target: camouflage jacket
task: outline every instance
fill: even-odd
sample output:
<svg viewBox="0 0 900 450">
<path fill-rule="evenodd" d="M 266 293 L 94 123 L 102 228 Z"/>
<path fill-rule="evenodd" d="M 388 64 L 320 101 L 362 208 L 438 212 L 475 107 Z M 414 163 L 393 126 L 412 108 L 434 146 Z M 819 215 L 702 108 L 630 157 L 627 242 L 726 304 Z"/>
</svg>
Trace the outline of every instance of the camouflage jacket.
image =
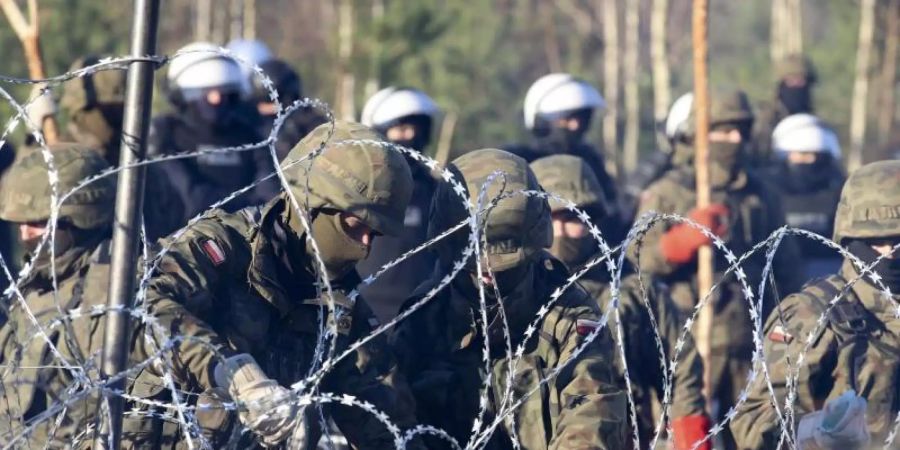
<svg viewBox="0 0 900 450">
<path fill-rule="evenodd" d="M 197 223 L 171 245 L 150 282 L 146 303 L 149 312 L 163 329 L 161 333 L 149 327 L 137 331 L 134 360 L 141 361 L 162 347 L 170 337 L 189 338 L 172 342 L 172 352 L 163 352 L 168 371 L 182 393 L 207 394 L 215 387 L 213 373 L 219 358 L 241 353 L 250 353 L 271 378 L 286 387 L 301 380 L 315 370 L 317 343 L 320 337 L 320 321 L 336 325 L 338 333 L 334 349 L 336 356 L 350 344 L 367 335 L 377 323 L 364 301 L 351 302 L 341 292 L 356 284 L 353 279 L 345 284 L 334 282 L 337 317 L 328 313 L 325 298 L 317 293 L 316 279 L 304 250 L 289 246 L 280 218 L 287 204 L 283 194 L 263 207 L 253 207 L 231 214 L 220 211 Z M 324 378 L 319 391 L 350 395 L 373 404 L 402 428 L 411 425 L 412 411 L 404 406 L 410 399 L 404 383 L 396 378 L 382 339 L 377 338 L 337 364 Z M 358 408 L 335 406 L 326 409 L 351 443 L 362 448 L 394 448 L 392 436 L 374 416 Z M 130 447 L 182 447 L 183 434 L 171 420 L 161 425 L 152 417 L 144 416 L 125 423 L 125 439 Z M 131 394 L 146 399 L 169 401 L 170 395 L 160 377 L 159 364 L 154 363 L 143 370 L 130 385 Z M 198 414 L 199 426 L 214 447 L 220 447 L 228 437 L 229 416 L 212 414 L 202 417 Z M 196 397 L 188 396 L 187 401 L 197 401 Z M 327 354 L 329 345 L 321 350 Z"/>
<path fill-rule="evenodd" d="M 898 295 L 888 298 L 866 278 L 858 280 L 845 292 L 849 281 L 857 279 L 857 270 L 845 259 L 840 273 L 808 284 L 801 292 L 786 298 L 768 319 L 764 329 L 764 353 L 776 398 L 774 402 L 784 415 L 784 401 L 788 392 L 786 385 L 787 375 L 795 371 L 797 362 L 810 334 L 815 332 L 797 379 L 794 415 L 796 422 L 805 414 L 822 409 L 825 403 L 852 388 L 868 401 L 867 418 L 874 448 L 882 448 L 887 436 L 895 427 L 894 421 L 900 409 L 900 321 L 896 314 Z M 730 427 L 741 449 L 768 449 L 777 447 L 782 428 L 779 415 L 773 407 L 773 400 L 765 379 L 760 373 L 754 382 L 747 401 Z M 826 311 L 828 303 L 839 294 L 842 299 L 829 311 L 824 326 L 818 326 L 817 321 Z M 898 448 L 896 440 L 891 448 Z"/>
<path fill-rule="evenodd" d="M 596 327 L 599 311 L 594 303 L 578 285 L 572 285 L 555 303 L 537 326 L 537 332 L 525 343 L 525 351 L 513 375 L 512 401 L 524 401 L 490 436 L 487 449 L 512 449 L 511 439 L 517 439 L 523 449 L 619 449 L 625 446 L 626 402 L 621 379 L 615 374 L 613 342 L 605 328 L 581 353 L 574 354 L 586 335 Z M 479 400 L 486 374 L 483 353 L 484 336 L 476 322 L 472 294 L 466 295 L 455 282 L 402 322 L 392 340 L 402 370 L 409 380 L 415 396 L 419 422 L 443 429 L 463 445 L 469 440 L 474 422 L 479 412 Z M 526 324 L 536 316 L 538 310 L 556 288 L 563 284 L 569 275 L 561 263 L 546 255 L 536 264 L 533 289 L 524 289 L 530 296 L 519 304 L 528 310 L 516 310 L 509 319 L 511 323 Z M 490 356 L 490 387 L 487 393 L 487 410 L 484 423 L 493 423 L 502 407 L 510 362 L 505 357 L 504 345 L 500 343 L 499 355 Z M 524 326 L 513 325 L 510 332 L 514 348 L 523 336 Z M 434 439 L 429 448 L 449 448 L 446 442 Z M 437 281 L 424 284 L 419 290 L 426 293 Z M 404 307 L 409 307 L 423 296 L 413 296 Z M 543 384 L 555 371 L 560 372 Z"/>
<path fill-rule="evenodd" d="M 85 245 L 72 248 L 56 257 L 57 289 L 54 293 L 49 261 L 38 261 L 29 277 L 19 285 L 25 304 L 36 320 L 32 321 L 16 294 L 4 298 L 5 320 L 0 330 L 0 365 L 4 366 L 2 373 L 2 393 L 0 397 L 0 441 L 18 448 L 61 448 L 67 445 L 76 448 L 90 448 L 99 394 L 96 389 L 75 384 L 76 372 L 96 383 L 104 334 L 105 315 L 86 313 L 93 307 L 106 306 L 109 275 L 109 242 L 104 235 Z M 34 426 L 33 430 L 23 436 L 25 426 Z M 51 351 L 51 343 L 64 362 Z M 54 425 L 57 419 L 61 419 L 59 426 Z"/>
<path fill-rule="evenodd" d="M 664 356 L 666 365 L 670 370 L 676 343 L 682 332 L 683 319 L 669 296 L 667 286 L 655 280 L 649 281 L 645 279 L 643 294 L 638 276 L 633 274 L 623 277 L 619 292 L 619 320 L 622 325 L 622 346 L 625 350 L 642 444 L 646 444 L 653 435 L 658 418 L 654 417 L 654 404 L 658 406 L 664 398 L 664 378 L 670 375 L 662 369 L 660 358 Z M 694 344 L 692 337 L 689 333 L 679 354 L 672 378 L 669 417 L 675 419 L 687 416 L 704 414 L 705 401 L 703 395 L 703 364 Z M 607 270 L 597 266 L 578 280 L 591 297 L 598 300 L 601 308 L 605 313 L 613 298 Z M 658 330 L 663 349 L 661 354 L 653 330 Z M 610 313 L 610 325 L 615 326 L 617 320 L 615 313 Z M 613 337 L 618 341 L 618 333 L 613 330 Z M 621 366 L 621 356 L 615 359 Z"/>
<path fill-rule="evenodd" d="M 752 174 L 743 171 L 728 187 L 711 191 L 711 202 L 725 204 L 729 208 L 728 229 L 722 239 L 730 250 L 738 257 L 747 252 L 784 224 L 784 215 L 777 197 Z M 748 305 L 734 271 L 723 280 L 724 271 L 730 266 L 723 252 L 715 249 L 716 282 L 721 284 L 712 297 L 715 307 L 716 320 L 714 327 L 722 327 L 721 331 L 713 330 L 712 349 L 727 352 L 752 350 L 752 336 Z M 659 249 L 661 238 L 672 225 L 657 223 L 646 234 L 638 246 L 636 241 L 628 247 L 628 258 L 647 274 L 660 277 L 671 289 L 671 295 L 677 306 L 685 313 L 690 312 L 698 299 L 696 279 L 697 263 L 675 264 L 666 260 Z M 696 204 L 693 173 L 685 168 L 675 168 L 648 188 L 642 196 L 638 217 L 650 211 L 687 216 Z M 784 296 L 799 289 L 799 276 L 796 272 L 797 250 L 795 241 L 784 238 L 776 254 L 774 272 L 779 293 Z M 758 251 L 741 265 L 748 278 L 749 287 L 757 292 L 765 260 L 765 249 Z M 771 296 L 766 296 L 771 300 L 764 305 L 764 316 L 772 307 Z"/>
</svg>

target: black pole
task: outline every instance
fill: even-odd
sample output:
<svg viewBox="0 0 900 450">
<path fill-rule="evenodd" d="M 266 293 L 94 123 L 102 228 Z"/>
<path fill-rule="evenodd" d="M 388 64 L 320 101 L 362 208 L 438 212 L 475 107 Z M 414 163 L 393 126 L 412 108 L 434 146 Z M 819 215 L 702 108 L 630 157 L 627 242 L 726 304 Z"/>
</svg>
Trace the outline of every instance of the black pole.
<svg viewBox="0 0 900 450">
<path fill-rule="evenodd" d="M 140 234 L 139 215 L 143 207 L 145 167 L 123 169 L 119 174 L 118 181 L 113 234 L 108 304 L 110 310 L 107 314 L 102 363 L 102 372 L 105 379 L 118 374 L 125 369 L 129 352 L 130 329 L 128 309 L 133 306 Z M 119 165 L 123 167 L 145 159 L 152 99 L 154 63 L 147 61 L 138 61 L 129 63 Z M 157 30 L 160 0 L 135 0 L 131 47 L 131 57 L 143 57 L 156 54 Z M 109 421 L 104 420 L 97 447 L 106 448 L 108 444 L 114 449 L 119 448 L 123 416 L 123 398 L 110 391 L 105 394 L 109 408 Z M 125 380 L 121 379 L 108 386 L 113 390 L 124 389 Z"/>
</svg>

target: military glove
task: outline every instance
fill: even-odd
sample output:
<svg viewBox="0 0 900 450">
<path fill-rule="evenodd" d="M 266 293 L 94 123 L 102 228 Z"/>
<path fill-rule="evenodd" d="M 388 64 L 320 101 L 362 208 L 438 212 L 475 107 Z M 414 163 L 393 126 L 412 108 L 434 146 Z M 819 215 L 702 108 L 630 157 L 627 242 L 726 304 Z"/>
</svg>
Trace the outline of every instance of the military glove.
<svg viewBox="0 0 900 450">
<path fill-rule="evenodd" d="M 695 257 L 697 250 L 702 246 L 711 244 L 711 239 L 701 232 L 701 230 L 687 223 L 681 223 L 674 226 L 664 234 L 660 242 L 661 253 L 668 262 L 676 264 L 684 264 L 692 261 Z M 695 208 L 688 213 L 691 220 L 711 230 L 714 235 L 721 237 L 727 232 L 726 218 L 729 212 L 726 206 L 719 204 L 713 204 L 703 208 Z"/>
<path fill-rule="evenodd" d="M 54 115 L 57 111 L 57 105 L 50 91 L 42 92 L 43 85 L 37 84 L 32 87 L 30 98 L 34 99 L 26 108 L 29 120 L 39 127 L 43 124 L 44 119 Z"/>
<path fill-rule="evenodd" d="M 858 396 L 853 390 L 849 390 L 837 398 L 826 403 L 824 409 L 807 414 L 802 417 L 797 428 L 797 440 L 798 448 L 805 450 L 854 449 L 868 448 L 870 437 L 867 427 L 866 416 L 867 401 L 863 398 Z"/>
<path fill-rule="evenodd" d="M 239 416 L 242 424 L 258 435 L 265 444 L 274 446 L 286 441 L 290 438 L 291 448 L 305 448 L 308 438 L 307 423 L 304 412 L 305 408 L 300 406 L 295 400 L 292 391 L 279 385 L 276 381 L 268 378 L 252 356 L 248 354 L 239 354 L 226 359 L 215 367 L 214 375 L 217 386 L 226 388 L 233 399 L 243 403 L 239 407 Z"/>
<path fill-rule="evenodd" d="M 694 449 L 695 444 L 701 441 L 709 434 L 710 428 L 710 421 L 708 417 L 702 414 L 682 417 L 672 420 L 672 430 L 675 450 L 689 450 Z M 711 439 L 696 447 L 697 450 L 711 450 Z"/>
</svg>

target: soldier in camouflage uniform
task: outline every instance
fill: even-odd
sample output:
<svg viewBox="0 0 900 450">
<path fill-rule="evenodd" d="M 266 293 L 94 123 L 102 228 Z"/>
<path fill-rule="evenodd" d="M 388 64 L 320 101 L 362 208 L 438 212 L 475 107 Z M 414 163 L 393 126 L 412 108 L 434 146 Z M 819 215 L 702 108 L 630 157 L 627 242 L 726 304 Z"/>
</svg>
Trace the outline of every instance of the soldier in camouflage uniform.
<svg viewBox="0 0 900 450">
<path fill-rule="evenodd" d="M 190 338 L 169 343 L 173 346 L 131 380 L 129 393 L 139 399 L 172 403 L 171 391 L 165 387 L 163 375 L 174 380 L 182 400 L 191 405 L 208 405 L 197 413 L 196 426 L 186 429 L 163 411 L 138 400 L 131 405 L 145 414 L 126 416 L 123 439 L 129 448 L 182 448 L 189 445 L 186 438 L 198 430 L 214 449 L 227 443 L 246 448 L 248 435 L 232 439 L 234 417 L 221 407 L 224 401 L 236 401 L 241 424 L 266 446 L 286 445 L 292 448 L 315 448 L 320 430 L 318 406 L 300 407 L 287 388 L 313 374 L 331 348 L 338 356 L 348 345 L 369 334 L 377 322 L 363 300 L 351 301 L 346 294 L 360 282 L 353 264 L 366 257 L 374 234 L 393 234 L 402 229 L 403 214 L 413 186 L 409 169 L 401 155 L 376 145 L 338 142 L 350 139 L 377 139 L 377 133 L 359 124 L 338 121 L 323 154 L 298 164 L 293 162 L 316 149 L 330 136 L 331 124 L 322 124 L 297 144 L 283 165 L 290 189 L 263 206 L 247 208 L 232 214 L 219 211 L 192 226 L 186 234 L 172 242 L 151 280 L 145 305 L 164 331 L 148 328 L 138 330 L 133 359 L 141 362 L 174 337 Z M 412 425 L 412 411 L 403 381 L 396 377 L 380 337 L 331 367 L 318 388 L 323 393 L 348 394 L 387 413 L 401 427 Z M 372 414 L 352 406 L 326 405 L 323 412 L 334 420 L 351 443 L 359 448 L 394 449 L 392 435 Z M 292 193 L 304 210 L 324 264 L 325 274 L 313 257 L 309 236 L 289 198 Z M 333 314 L 321 281 L 326 274 L 330 279 L 335 302 Z M 324 336 L 323 353 L 317 356 L 317 343 L 324 332 L 319 323 L 336 328 L 336 333 Z"/>
<path fill-rule="evenodd" d="M 620 449 L 626 447 L 626 400 L 621 379 L 616 373 L 614 348 L 608 329 L 602 329 L 593 341 L 584 346 L 585 338 L 598 327 L 599 307 L 578 284 L 570 286 L 552 305 L 546 305 L 555 289 L 565 284 L 569 274 L 564 265 L 545 251 L 552 239 L 549 207 L 545 199 L 517 196 L 504 199 L 487 214 L 484 236 L 486 255 L 482 260 L 495 272 L 477 275 L 473 257 L 455 279 L 419 310 L 402 322 L 392 339 L 400 367 L 409 380 L 415 396 L 419 421 L 445 430 L 462 445 L 468 442 L 479 408 L 484 378 L 483 343 L 488 340 L 491 376 L 484 423 L 492 423 L 503 410 L 504 394 L 510 387 L 511 402 L 523 401 L 486 439 L 487 449 L 511 449 L 515 438 L 523 449 Z M 505 172 L 505 183 L 498 179 L 488 188 L 487 199 L 496 198 L 503 183 L 505 192 L 540 189 L 525 160 L 502 150 L 486 149 L 472 152 L 456 159 L 450 167 L 475 202 L 482 185 L 493 171 Z M 408 310 L 450 271 L 467 243 L 468 228 L 459 229 L 437 245 L 438 261 L 433 279 L 425 282 L 403 307 Z M 452 187 L 444 182 L 437 189 L 430 213 L 430 236 L 435 236 L 465 219 L 467 215 Z M 503 306 L 512 346 L 524 345 L 525 353 L 514 369 L 512 387 L 507 382 L 510 368 L 499 310 Z M 477 279 L 487 280 L 488 325 L 480 320 Z M 545 305 L 550 309 L 536 324 L 536 332 L 526 339 L 525 329 Z M 430 440 L 430 448 L 450 448 L 447 441 Z M 556 371 L 560 372 L 546 383 L 541 382 Z M 573 355 L 583 345 L 584 351 Z"/>
<path fill-rule="evenodd" d="M 652 410 L 663 398 L 663 381 L 668 375 L 662 368 L 658 359 L 650 356 L 660 354 L 650 329 L 658 329 L 663 343 L 666 362 L 671 361 L 675 351 L 675 345 L 681 333 L 681 316 L 668 294 L 668 288 L 653 277 L 645 276 L 646 286 L 642 289 L 640 279 L 634 274 L 624 276 L 620 286 L 618 310 L 634 400 L 637 409 L 641 442 L 647 443 L 653 435 L 656 422 Z M 670 414 L 676 449 L 689 449 L 709 432 L 709 420 L 704 411 L 705 404 L 702 392 L 703 382 L 703 365 L 689 334 L 680 354 L 673 380 Z M 531 163 L 531 167 L 543 188 L 570 201 L 597 220 L 607 213 L 602 200 L 602 189 L 590 167 L 580 157 L 569 155 L 556 155 L 539 159 Z M 567 209 L 562 202 L 550 200 L 554 237 L 551 253 L 575 271 L 600 254 L 597 244 L 574 212 Z M 603 263 L 590 269 L 579 281 L 592 298 L 598 301 L 602 310 L 608 309 L 612 296 L 609 271 Z M 709 449 L 708 441 L 699 449 Z"/>
<path fill-rule="evenodd" d="M 79 77 L 64 83 L 60 103 L 62 110 L 68 117 L 64 140 L 80 143 L 100 151 L 109 164 L 115 166 L 119 164 L 126 83 L 126 74 L 124 70 L 105 70 L 83 77 Z M 165 175 L 166 162 L 153 164 L 147 167 L 146 188 L 144 207 L 144 214 L 147 236 L 152 240 L 162 237 L 183 226 L 184 206 Z M 88 56 L 74 62 L 69 71 L 75 71 L 99 63 L 99 58 L 95 56 Z"/>
<path fill-rule="evenodd" d="M 784 217 L 777 198 L 753 174 L 742 168 L 743 148 L 748 138 L 753 118 L 748 101 L 742 92 L 715 92 L 711 99 L 710 124 L 710 163 L 711 205 L 703 209 L 696 208 L 695 179 L 693 165 L 693 126 L 689 127 L 689 138 L 677 145 L 674 154 L 675 167 L 643 193 L 637 217 L 651 211 L 687 216 L 715 232 L 737 256 L 743 254 L 784 224 Z M 723 278 L 729 265 L 723 252 L 715 252 L 715 281 L 720 284 L 711 299 L 714 305 L 714 323 L 711 338 L 710 374 L 713 412 L 724 414 L 734 404 L 751 368 L 752 328 L 748 302 L 742 292 L 742 286 L 733 273 Z M 688 224 L 656 224 L 642 239 L 628 247 L 629 257 L 646 275 L 658 276 L 671 287 L 671 297 L 684 314 L 691 314 L 700 294 L 697 290 L 697 250 L 711 240 Z M 792 242 L 784 242 L 777 254 L 774 272 L 780 294 L 792 293 L 799 287 L 791 265 L 796 261 L 796 248 L 791 246 Z M 758 252 L 741 265 L 751 286 L 756 291 L 765 261 L 764 252 Z M 764 305 L 764 314 L 773 307 L 771 290 L 767 290 L 767 301 Z M 727 434 L 722 437 L 728 449 L 730 438 Z"/>
<path fill-rule="evenodd" d="M 796 394 L 794 413 L 799 422 L 816 411 L 827 410 L 829 403 L 851 389 L 868 401 L 865 427 L 871 435 L 872 448 L 882 448 L 889 432 L 896 429 L 894 421 L 900 409 L 900 321 L 896 313 L 900 289 L 900 250 L 895 249 L 900 242 L 900 161 L 881 161 L 864 166 L 852 174 L 844 186 L 835 221 L 834 239 L 867 265 L 871 265 L 879 256 L 890 255 L 875 266 L 872 274 L 860 278 L 860 269 L 847 257 L 838 273 L 808 283 L 802 291 L 785 299 L 769 317 L 765 327 L 764 352 L 776 398 L 773 400 L 762 374 L 756 379 L 749 398 L 731 427 L 742 449 L 768 449 L 777 447 L 783 426 L 773 405 L 777 404 L 784 415 L 784 401 L 787 395 L 786 378 L 796 371 L 797 360 L 807 344 L 807 336 L 814 333 L 794 387 Z M 877 275 L 893 295 L 889 298 L 873 281 Z M 824 448 L 853 448 L 859 442 L 845 442 Z M 818 436 L 820 443 L 828 441 L 828 436 Z M 826 319 L 823 325 L 816 323 L 824 314 Z M 829 308 L 829 303 L 839 297 L 838 302 Z M 896 440 L 890 448 L 898 448 Z"/>
<path fill-rule="evenodd" d="M 89 447 L 98 396 L 97 388 L 80 384 L 82 380 L 98 381 L 99 353 L 102 347 L 104 315 L 74 317 L 61 321 L 71 310 L 105 306 L 109 273 L 109 248 L 115 191 L 115 178 L 106 177 L 89 184 L 72 194 L 60 207 L 55 238 L 55 259 L 51 261 L 50 240 L 43 246 L 40 252 L 31 256 L 32 270 L 18 285 L 23 298 L 14 293 L 3 299 L 4 320 L 0 333 L 0 364 L 3 368 L 0 398 L 0 441 L 16 448 L 61 448 L 66 445 Z M 17 162 L 4 177 L 0 195 L 0 218 L 17 224 L 25 246 L 33 253 L 48 225 L 51 214 L 51 191 L 48 175 L 48 166 L 39 152 L 33 152 Z M 63 196 L 85 179 L 109 167 L 99 153 L 77 144 L 50 145 L 53 156 L 53 164 L 59 175 L 58 193 Z M 53 284 L 51 263 L 55 264 L 57 290 Z"/>
<path fill-rule="evenodd" d="M 779 122 L 791 115 L 801 113 L 814 113 L 812 91 L 817 81 L 817 72 L 811 61 L 803 55 L 797 54 L 788 55 L 776 64 L 775 71 L 777 86 L 774 100 L 760 105 L 759 112 L 752 135 L 753 139 L 751 144 L 748 148 L 748 162 L 756 166 L 767 166 L 773 162 L 772 133 Z"/>
</svg>

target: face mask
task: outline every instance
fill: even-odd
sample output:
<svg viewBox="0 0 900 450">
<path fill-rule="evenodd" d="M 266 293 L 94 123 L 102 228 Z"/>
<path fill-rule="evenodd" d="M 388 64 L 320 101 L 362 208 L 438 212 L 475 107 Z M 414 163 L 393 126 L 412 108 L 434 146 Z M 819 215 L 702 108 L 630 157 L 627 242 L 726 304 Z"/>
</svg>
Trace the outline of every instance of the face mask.
<svg viewBox="0 0 900 450">
<path fill-rule="evenodd" d="M 492 349 L 492 354 L 503 351 L 504 344 L 503 319 L 500 314 L 500 307 L 497 297 L 498 290 L 502 298 L 503 309 L 506 316 L 506 321 L 510 328 L 511 337 L 515 343 L 516 337 L 521 335 L 528 323 L 534 316 L 535 311 L 528 307 L 527 302 L 534 280 L 534 265 L 529 262 L 501 272 L 494 272 L 494 285 L 484 285 L 488 324 L 486 328 Z M 469 272 L 467 276 L 457 277 L 462 281 L 458 285 L 462 293 L 468 297 L 475 308 L 479 308 L 477 287 L 478 279 L 476 274 Z"/>
<path fill-rule="evenodd" d="M 421 152 L 429 145 L 431 139 L 432 127 L 432 117 L 424 115 L 413 115 L 405 118 L 393 125 L 407 124 L 412 125 L 415 129 L 415 133 L 413 139 L 403 140 L 397 140 L 391 142 Z"/>
<path fill-rule="evenodd" d="M 713 142 L 709 142 L 710 162 L 710 181 L 713 187 L 723 187 L 732 181 L 738 172 L 743 151 L 743 143 Z"/>
<path fill-rule="evenodd" d="M 186 102 L 185 113 L 189 120 L 199 125 L 209 126 L 221 130 L 226 130 L 233 125 L 242 121 L 241 114 L 248 112 L 242 103 L 238 92 L 222 92 L 220 102 L 214 105 L 207 100 L 206 94 L 201 92 L 192 96 L 192 100 Z"/>
<path fill-rule="evenodd" d="M 579 238 L 571 238 L 563 236 L 554 236 L 553 243 L 550 249 L 551 254 L 563 262 L 569 267 L 573 269 L 577 268 L 587 262 L 591 256 L 597 249 L 591 236 L 589 235 Z"/>
<path fill-rule="evenodd" d="M 551 150 L 553 154 L 566 153 L 571 153 L 583 140 L 584 136 L 590 128 L 590 123 L 593 113 L 593 109 L 585 109 L 571 113 L 568 117 L 578 118 L 581 125 L 577 130 L 571 130 L 545 122 L 551 119 L 543 118 L 538 119 L 545 121 L 543 128 L 547 130 L 545 135 L 541 136 L 539 140 L 541 144 Z"/>
<path fill-rule="evenodd" d="M 810 192 L 819 189 L 825 185 L 832 173 L 828 170 L 829 161 L 820 157 L 816 162 L 808 164 L 793 164 L 785 162 L 785 171 L 787 176 L 782 180 L 791 192 L 803 193 Z"/>
<path fill-rule="evenodd" d="M 341 221 L 340 214 L 334 213 L 327 214 L 320 212 L 313 220 L 311 225 L 312 234 L 320 251 L 320 255 L 330 278 L 338 279 L 350 272 L 358 262 L 366 258 L 369 253 L 369 247 L 353 239 L 345 232 Z M 303 229 L 298 220 L 291 220 L 291 227 L 297 230 Z M 313 254 L 311 243 L 307 242 L 307 251 L 309 255 Z M 293 222 L 297 222 L 296 229 Z"/>
<path fill-rule="evenodd" d="M 894 252 L 893 258 L 884 258 L 874 267 L 873 272 L 878 274 L 881 278 L 886 286 L 894 293 L 900 291 L 900 256 L 896 255 L 900 250 Z M 861 259 L 865 264 L 869 265 L 875 261 L 881 255 L 868 244 L 862 240 L 853 239 L 848 246 L 849 251 Z"/>
<path fill-rule="evenodd" d="M 812 101 L 810 91 L 808 86 L 800 87 L 789 87 L 782 83 L 778 87 L 778 97 L 780 102 L 787 110 L 789 114 L 794 114 L 808 112 L 812 111 Z"/>
<path fill-rule="evenodd" d="M 59 256 L 75 246 L 76 242 L 76 234 L 72 229 L 65 227 L 58 227 L 55 232 L 54 247 L 54 255 Z M 32 239 L 22 240 L 22 245 L 28 255 L 34 259 L 36 264 L 49 259 L 50 255 L 49 247 L 50 248 L 49 241 L 43 248 L 40 254 L 34 255 L 42 238 L 39 236 Z"/>
</svg>

